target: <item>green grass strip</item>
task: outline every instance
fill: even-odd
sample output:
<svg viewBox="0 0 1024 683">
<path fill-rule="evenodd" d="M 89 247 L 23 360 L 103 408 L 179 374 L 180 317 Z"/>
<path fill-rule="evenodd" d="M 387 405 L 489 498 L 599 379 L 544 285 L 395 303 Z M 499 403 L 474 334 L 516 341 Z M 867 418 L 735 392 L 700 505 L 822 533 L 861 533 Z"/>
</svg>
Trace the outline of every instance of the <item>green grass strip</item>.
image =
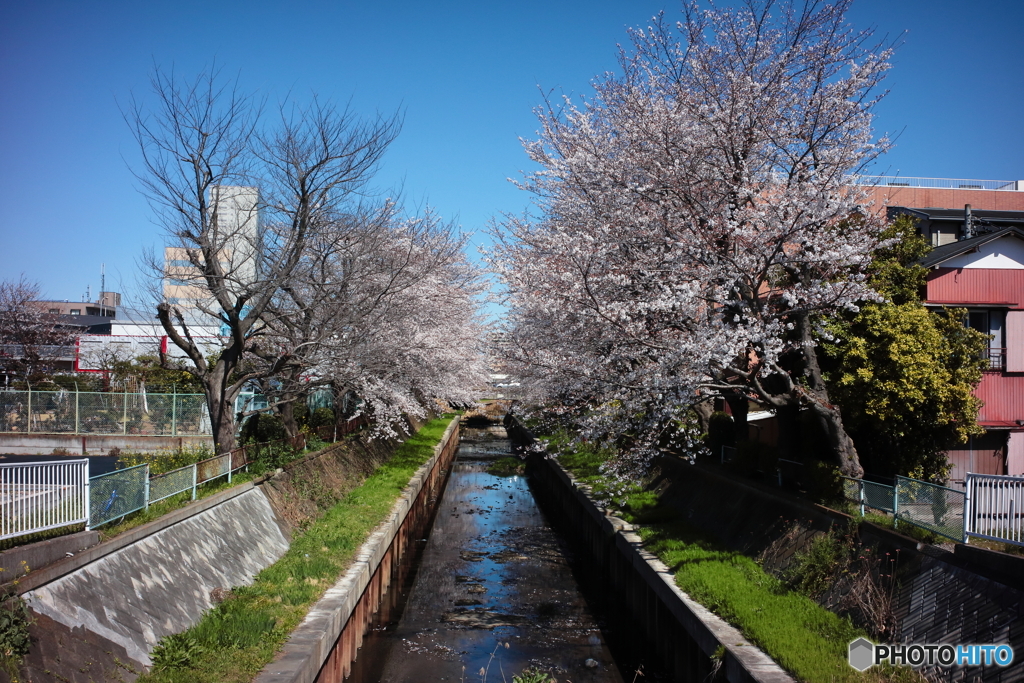
<svg viewBox="0 0 1024 683">
<path fill-rule="evenodd" d="M 253 585 L 235 588 L 225 601 L 205 614 L 200 622 L 183 633 L 165 638 L 153 653 L 154 671 L 139 678 L 140 683 L 231 683 L 251 681 L 273 657 L 318 599 L 341 576 L 371 532 L 383 521 L 415 472 L 430 458 L 453 417 L 449 414 L 429 422 L 417 433 L 404 442 L 390 459 L 303 533 L 294 539 L 287 553 L 278 561 L 258 574 Z"/>
<path fill-rule="evenodd" d="M 846 619 L 834 614 L 765 571 L 754 559 L 727 549 L 682 522 L 674 509 L 659 503 L 657 495 L 636 483 L 614 482 L 600 474 L 600 466 L 612 453 L 606 450 L 597 451 L 586 444 L 569 444 L 563 433 L 547 441 L 559 462 L 579 480 L 590 485 L 595 498 L 618 508 L 622 517 L 635 524 L 645 548 L 660 558 L 673 573 L 676 584 L 692 598 L 740 630 L 744 636 L 797 678 L 808 683 L 907 683 L 924 681 L 909 667 L 875 667 L 862 673 L 850 667 L 847 660 L 849 642 L 867 634 Z"/>
</svg>

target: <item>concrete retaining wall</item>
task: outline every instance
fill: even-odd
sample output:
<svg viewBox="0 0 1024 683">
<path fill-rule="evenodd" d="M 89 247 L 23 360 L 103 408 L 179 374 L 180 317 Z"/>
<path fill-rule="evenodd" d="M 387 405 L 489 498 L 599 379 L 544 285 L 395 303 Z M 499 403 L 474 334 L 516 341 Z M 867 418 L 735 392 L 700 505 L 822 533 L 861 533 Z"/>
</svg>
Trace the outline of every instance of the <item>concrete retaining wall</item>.
<svg viewBox="0 0 1024 683">
<path fill-rule="evenodd" d="M 721 647 L 724 651 L 720 674 L 731 683 L 793 683 L 794 679 L 769 657 L 742 636 L 739 631 L 692 599 L 678 588 L 669 569 L 653 555 L 643 549 L 641 540 L 624 521 L 606 515 L 588 496 L 585 488 L 578 486 L 572 476 L 554 460 L 540 455 L 530 455 L 528 461 L 528 473 L 538 500 L 555 524 L 564 528 L 608 579 L 606 590 L 614 591 L 621 597 L 658 658 L 676 681 L 709 681 L 715 676 L 711 656 Z"/>
<path fill-rule="evenodd" d="M 22 546 L 18 546 L 0 553 L 0 582 L 6 583 L 23 575 L 32 570 L 48 566 L 60 560 L 67 558 L 95 545 L 99 542 L 99 533 L 93 530 L 80 532 L 57 537 Z"/>
<path fill-rule="evenodd" d="M 771 487 L 736 479 L 735 475 L 666 458 L 663 465 L 662 500 L 674 505 L 691 525 L 716 538 L 725 545 L 755 558 L 782 536 L 787 540 L 784 548 L 775 553 L 770 564 L 777 571 L 785 568 L 792 557 L 833 526 L 854 527 L 860 544 L 894 560 L 898 580 L 892 604 L 897 627 L 893 641 L 907 643 L 1009 643 L 1016 652 L 1024 652 L 1024 559 L 958 544 L 952 552 L 926 544 L 869 523 L 858 523 L 846 514 L 788 496 Z M 1024 668 L 991 666 L 929 671 L 932 680 L 1003 683 L 1024 680 Z"/>
<path fill-rule="evenodd" d="M 294 462 L 267 480 L 241 485 L 181 508 L 139 527 L 42 568 L 35 568 L 20 580 L 17 589 L 31 605 L 35 621 L 31 628 L 33 644 L 21 670 L 22 681 L 58 681 L 80 683 L 111 680 L 132 681 L 150 662 L 149 653 L 160 637 L 191 627 L 213 604 L 211 591 L 250 583 L 254 575 L 280 558 L 286 552 L 293 527 L 314 518 L 340 496 L 359 484 L 375 465 L 389 457 L 398 442 L 348 440 Z M 0 683 L 7 683 L 8 677 L 0 671 Z"/>
<path fill-rule="evenodd" d="M 213 440 L 211 436 L 154 436 L 132 435 L 96 435 L 4 433 L 0 435 L 0 453 L 16 455 L 52 455 L 54 450 L 65 451 L 72 455 L 107 455 L 114 449 L 143 452 L 152 452 L 166 450 L 177 450 L 183 447 L 204 445 L 213 448 Z"/>
<path fill-rule="evenodd" d="M 256 683 L 341 683 L 350 671 L 367 628 L 390 584 L 402 570 L 402 559 L 411 539 L 422 537 L 439 500 L 458 446 L 460 421 L 453 419 L 429 461 L 417 470 L 386 519 L 362 546 L 351 567 L 334 586 L 328 589 L 291 636 L 278 656 L 257 676 Z"/>
</svg>

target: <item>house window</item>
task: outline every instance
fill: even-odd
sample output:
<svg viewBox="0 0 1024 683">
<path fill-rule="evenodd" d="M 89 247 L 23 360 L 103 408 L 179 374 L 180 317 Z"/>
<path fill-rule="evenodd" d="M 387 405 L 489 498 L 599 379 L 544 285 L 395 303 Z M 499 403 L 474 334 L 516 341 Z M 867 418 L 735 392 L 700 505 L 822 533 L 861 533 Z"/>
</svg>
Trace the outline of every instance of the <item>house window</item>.
<svg viewBox="0 0 1024 683">
<path fill-rule="evenodd" d="M 51 308 L 48 310 L 49 314 L 60 314 L 60 309 L 56 308 Z"/>
<path fill-rule="evenodd" d="M 969 309 L 967 322 L 969 327 L 989 336 L 988 347 L 983 353 L 988 359 L 991 369 L 996 370 L 1006 369 L 1006 348 L 1004 331 L 1005 311 L 998 309 Z"/>
<path fill-rule="evenodd" d="M 69 314 L 72 315 L 81 315 L 81 309 L 70 309 Z"/>
</svg>

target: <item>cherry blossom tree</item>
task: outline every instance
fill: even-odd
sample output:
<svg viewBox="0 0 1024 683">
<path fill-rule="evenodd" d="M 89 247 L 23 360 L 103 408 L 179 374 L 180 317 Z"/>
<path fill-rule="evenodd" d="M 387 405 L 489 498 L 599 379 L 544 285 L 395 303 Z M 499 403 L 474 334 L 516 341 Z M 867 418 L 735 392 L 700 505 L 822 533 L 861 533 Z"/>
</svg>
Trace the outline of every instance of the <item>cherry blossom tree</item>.
<svg viewBox="0 0 1024 683">
<path fill-rule="evenodd" d="M 688 406 L 711 395 L 757 400 L 776 409 L 808 408 L 820 422 L 843 474 L 862 474 L 855 449 L 826 390 L 814 351 L 813 329 L 821 317 L 877 297 L 863 276 L 882 227 L 863 207 L 865 196 L 847 182 L 890 144 L 872 135 L 871 117 L 890 52 L 867 32 L 854 32 L 843 19 L 850 2 L 747 0 L 734 9 L 685 3 L 682 22 L 674 25 L 661 15 L 646 29 L 632 31 L 633 46 L 620 54 L 621 75 L 608 74 L 596 80 L 590 99 L 550 101 L 539 111 L 540 138 L 525 144 L 529 157 L 541 167 L 520 184 L 536 195 L 540 216 L 507 217 L 492 260 L 505 286 L 510 313 L 508 334 L 524 375 L 549 395 L 585 407 L 594 433 L 615 436 L 643 464 L 665 441 Z"/>
<path fill-rule="evenodd" d="M 290 403 L 314 388 L 332 386 L 338 408 L 344 395 L 356 395 L 363 405 L 357 412 L 370 413 L 377 434 L 393 435 L 404 427 L 403 416 L 423 417 L 436 401 L 473 403 L 474 393 L 485 381 L 479 345 L 484 330 L 475 313 L 475 298 L 482 290 L 478 270 L 465 260 L 465 236 L 428 209 L 418 216 L 402 216 L 392 201 L 376 207 L 364 207 L 359 213 L 340 217 L 318 236 L 292 280 L 287 284 L 267 321 L 268 338 L 287 360 L 273 379 L 275 401 L 287 427 L 295 429 L 294 419 L 289 419 Z M 266 353 L 265 361 L 278 365 L 280 358 Z"/>
<path fill-rule="evenodd" d="M 5 382 L 9 382 L 11 377 L 28 382 L 45 379 L 55 370 L 61 357 L 71 352 L 79 329 L 72 325 L 62 324 L 58 316 L 48 313 L 44 303 L 39 303 L 40 295 L 39 284 L 22 277 L 0 281 L 0 369 L 5 377 Z"/>
</svg>

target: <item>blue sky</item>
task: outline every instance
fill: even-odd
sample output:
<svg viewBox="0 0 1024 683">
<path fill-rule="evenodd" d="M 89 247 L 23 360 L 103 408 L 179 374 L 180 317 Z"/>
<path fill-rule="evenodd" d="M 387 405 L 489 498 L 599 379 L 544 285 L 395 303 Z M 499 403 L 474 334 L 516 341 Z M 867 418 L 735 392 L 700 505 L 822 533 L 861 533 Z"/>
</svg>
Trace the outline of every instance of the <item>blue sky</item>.
<svg viewBox="0 0 1024 683">
<path fill-rule="evenodd" d="M 48 298 L 75 299 L 99 289 L 100 263 L 106 264 L 108 290 L 132 291 L 142 249 L 159 246 L 159 231 L 129 169 L 139 156 L 119 109 L 133 93 L 147 98 L 149 75 L 154 64 L 190 77 L 215 61 L 246 90 L 257 90 L 272 102 L 287 96 L 301 100 L 315 92 L 366 114 L 403 110 L 406 122 L 377 179 L 378 187 L 401 185 L 411 205 L 428 203 L 486 244 L 484 229 L 492 216 L 524 209 L 530 198 L 506 181 L 528 166 L 518 137 L 532 137 L 537 127 L 532 111 L 546 91 L 587 94 L 592 77 L 616 66 L 616 45 L 626 41 L 626 27 L 643 25 L 662 8 L 677 17 L 679 3 L 660 0 L 522 0 L 512 3 L 455 1 L 411 2 L 158 0 L 137 1 L 7 0 L 0 9 L 0 278 L 25 277 L 39 282 Z M 895 38 L 907 30 L 886 85 L 892 92 L 877 111 L 876 130 L 900 133 L 895 150 L 881 160 L 876 172 L 916 176 L 1024 180 L 1024 75 L 1024 3 L 1019 0 L 901 0 L 857 0 L 849 17 L 852 24 Z"/>
</svg>

